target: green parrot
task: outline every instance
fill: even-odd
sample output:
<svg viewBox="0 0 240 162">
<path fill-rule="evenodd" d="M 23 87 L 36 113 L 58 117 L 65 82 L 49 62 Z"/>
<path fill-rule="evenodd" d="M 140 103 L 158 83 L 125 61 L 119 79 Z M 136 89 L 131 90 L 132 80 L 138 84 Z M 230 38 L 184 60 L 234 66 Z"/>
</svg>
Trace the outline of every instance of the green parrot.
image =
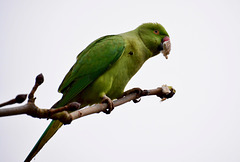
<svg viewBox="0 0 240 162">
<path fill-rule="evenodd" d="M 109 106 L 105 113 L 110 113 L 113 108 L 113 104 L 112 100 L 121 97 L 123 94 L 125 86 L 141 67 L 145 61 L 163 51 L 164 46 L 164 42 L 170 42 L 169 35 L 163 26 L 157 23 L 146 23 L 141 25 L 134 30 L 124 33 L 116 35 L 107 35 L 96 40 L 84 49 L 77 57 L 76 63 L 72 67 L 63 80 L 58 90 L 63 94 L 62 98 L 55 104 L 54 104 L 52 108 L 56 108 L 64 106 L 71 102 L 75 101 L 80 103 L 82 107 L 96 103 L 107 102 Z M 25 162 L 30 161 L 56 132 L 62 125 L 61 121 L 53 120 L 49 125 L 25 160 Z M 164 55 L 167 59 L 170 49 Z"/>
</svg>

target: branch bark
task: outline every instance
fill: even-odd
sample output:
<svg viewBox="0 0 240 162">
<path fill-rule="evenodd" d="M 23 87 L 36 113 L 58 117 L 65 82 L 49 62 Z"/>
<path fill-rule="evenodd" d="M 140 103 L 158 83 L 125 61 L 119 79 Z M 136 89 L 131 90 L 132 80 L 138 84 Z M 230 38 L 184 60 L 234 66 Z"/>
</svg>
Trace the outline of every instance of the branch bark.
<svg viewBox="0 0 240 162">
<path fill-rule="evenodd" d="M 45 109 L 37 107 L 34 102 L 35 102 L 34 94 L 38 87 L 38 86 L 42 84 L 44 80 L 42 74 L 41 74 L 36 77 L 36 79 L 35 84 L 28 96 L 28 101 L 25 105 L 17 106 L 9 108 L 0 109 L 0 117 L 14 115 L 26 114 L 31 116 L 33 117 L 51 119 L 58 120 L 62 122 L 64 124 L 70 124 L 72 121 L 82 117 L 85 116 L 96 113 L 99 113 L 106 109 L 109 106 L 105 103 L 97 104 L 80 109 L 80 104 L 76 102 L 71 103 L 63 107 L 62 107 L 55 109 Z M 140 97 L 154 95 L 161 98 L 162 100 L 163 101 L 167 99 L 172 97 L 175 93 L 175 89 L 170 86 L 164 85 L 163 86 L 155 89 L 147 90 L 143 90 L 140 94 L 137 92 L 130 93 L 123 97 L 113 101 L 114 107 L 116 107 L 130 101 L 139 101 Z M 18 95 L 16 98 L 2 104 L 0 104 L 0 107 L 16 103 L 21 103 L 25 100 L 24 97 L 26 98 L 26 95 Z"/>
</svg>

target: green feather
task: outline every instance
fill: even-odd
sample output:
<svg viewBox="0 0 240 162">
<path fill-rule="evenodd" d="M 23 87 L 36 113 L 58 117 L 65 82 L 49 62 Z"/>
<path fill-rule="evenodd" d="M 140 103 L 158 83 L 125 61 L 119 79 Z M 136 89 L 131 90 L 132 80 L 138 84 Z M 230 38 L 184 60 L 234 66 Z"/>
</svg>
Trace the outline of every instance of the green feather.
<svg viewBox="0 0 240 162">
<path fill-rule="evenodd" d="M 101 75 L 116 62 L 123 53 L 124 49 L 125 49 L 123 37 L 119 36 L 105 36 L 95 41 L 91 44 L 83 51 L 78 55 L 77 60 L 75 64 L 68 73 L 59 88 L 59 92 L 63 93 L 63 97 L 60 101 L 64 103 L 71 101 L 84 89 Z"/>
<path fill-rule="evenodd" d="M 31 161 L 31 160 L 41 149 L 45 144 L 57 131 L 62 125 L 62 123 L 61 122 L 57 120 L 53 120 L 46 129 L 36 144 L 27 157 L 24 162 L 28 162 Z"/>
</svg>

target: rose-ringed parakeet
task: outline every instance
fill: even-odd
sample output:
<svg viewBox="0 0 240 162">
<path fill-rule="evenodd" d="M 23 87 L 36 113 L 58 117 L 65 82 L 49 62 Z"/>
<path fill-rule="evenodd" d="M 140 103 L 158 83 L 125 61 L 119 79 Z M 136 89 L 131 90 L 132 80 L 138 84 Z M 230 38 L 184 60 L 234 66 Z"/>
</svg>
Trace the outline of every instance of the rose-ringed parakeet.
<svg viewBox="0 0 240 162">
<path fill-rule="evenodd" d="M 118 35 L 110 35 L 102 37 L 94 41 L 79 54 L 76 62 L 65 77 L 60 86 L 59 90 L 63 95 L 60 101 L 55 104 L 53 108 L 64 106 L 71 102 L 75 101 L 80 103 L 82 107 L 102 102 L 107 102 L 110 108 L 105 112 L 109 113 L 113 109 L 112 100 L 121 97 L 125 87 L 128 82 L 141 67 L 146 60 L 160 53 L 163 49 L 164 42 L 169 41 L 169 36 L 163 26 L 157 23 L 144 23 L 134 30 Z M 28 156 L 25 161 L 30 161 L 63 124 L 57 120 L 53 120 L 47 128 L 41 137 Z M 170 50 L 169 50 L 163 54 L 166 58 Z"/>
</svg>

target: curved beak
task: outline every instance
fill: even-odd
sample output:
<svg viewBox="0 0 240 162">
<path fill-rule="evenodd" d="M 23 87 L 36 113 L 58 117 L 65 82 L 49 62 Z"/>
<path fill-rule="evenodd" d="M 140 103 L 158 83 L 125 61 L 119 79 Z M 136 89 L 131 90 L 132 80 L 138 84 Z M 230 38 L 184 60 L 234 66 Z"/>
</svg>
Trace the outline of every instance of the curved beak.
<svg viewBox="0 0 240 162">
<path fill-rule="evenodd" d="M 168 56 L 171 50 L 171 45 L 170 38 L 167 36 L 166 36 L 162 39 L 162 43 L 160 44 L 160 48 L 162 48 L 161 51 L 166 59 L 168 59 Z"/>
</svg>

